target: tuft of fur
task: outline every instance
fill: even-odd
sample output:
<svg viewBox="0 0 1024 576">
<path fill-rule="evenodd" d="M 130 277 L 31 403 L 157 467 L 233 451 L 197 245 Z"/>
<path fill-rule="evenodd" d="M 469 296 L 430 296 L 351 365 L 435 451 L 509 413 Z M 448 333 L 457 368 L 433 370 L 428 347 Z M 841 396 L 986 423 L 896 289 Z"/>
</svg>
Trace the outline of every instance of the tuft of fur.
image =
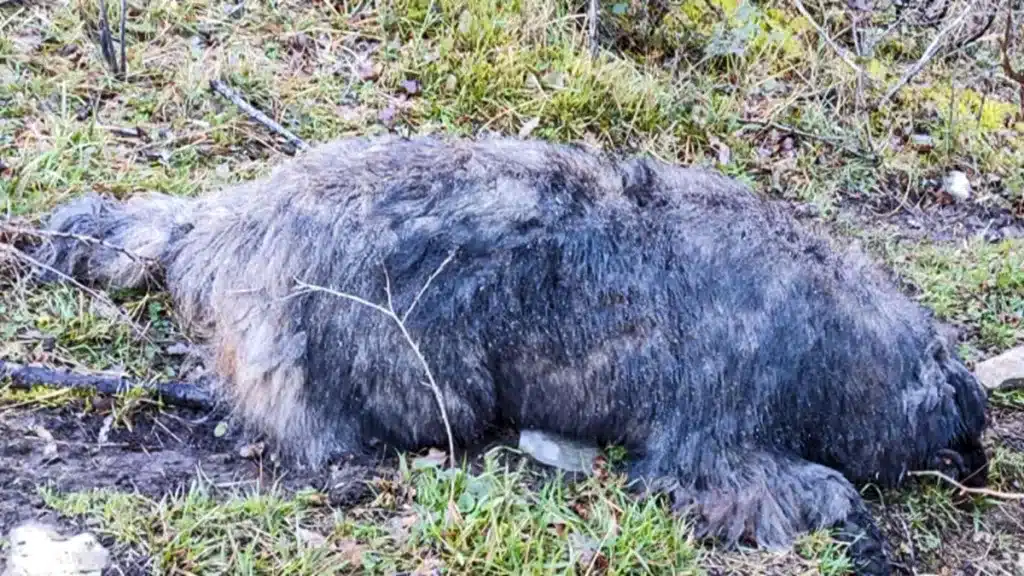
<svg viewBox="0 0 1024 576">
<path fill-rule="evenodd" d="M 834 526 L 850 538 L 862 574 L 889 573 L 880 535 L 852 483 L 899 484 L 907 471 L 954 459 L 959 473 L 971 473 L 987 463 L 978 439 L 986 425 L 986 396 L 972 374 L 950 352 L 929 312 L 903 295 L 861 253 L 837 249 L 737 183 L 713 172 L 675 166 L 643 157 L 615 158 L 539 141 L 493 138 L 479 141 L 384 137 L 346 139 L 320 145 L 276 168 L 268 177 L 186 200 L 151 193 L 122 203 L 88 197 L 57 209 L 48 227 L 93 236 L 153 258 L 152 268 L 102 246 L 56 239 L 45 253 L 47 263 L 78 278 L 119 286 L 135 285 L 157 269 L 186 324 L 207 334 L 226 396 L 242 415 L 307 465 L 318 466 L 342 452 L 359 452 L 373 440 L 408 450 L 447 444 L 441 415 L 416 357 L 391 319 L 370 308 L 323 292 L 296 293 L 297 280 L 383 304 L 387 285 L 400 315 L 453 249 L 456 257 L 433 281 L 406 322 L 441 387 L 456 443 L 473 442 L 494 424 L 544 430 L 586 441 L 621 443 L 631 450 L 633 477 L 669 488 L 701 520 L 701 532 L 733 544 L 744 538 L 768 547 L 787 546 L 800 531 Z"/>
</svg>

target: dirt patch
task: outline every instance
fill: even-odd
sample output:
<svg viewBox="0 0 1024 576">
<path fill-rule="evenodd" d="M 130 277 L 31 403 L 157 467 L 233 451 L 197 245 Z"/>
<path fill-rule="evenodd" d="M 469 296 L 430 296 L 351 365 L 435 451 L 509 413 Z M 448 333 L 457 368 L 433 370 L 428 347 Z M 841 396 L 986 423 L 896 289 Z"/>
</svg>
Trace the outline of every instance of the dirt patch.
<svg viewBox="0 0 1024 576">
<path fill-rule="evenodd" d="M 0 527 L 4 533 L 16 524 L 31 519 L 53 519 L 36 492 L 39 487 L 48 486 L 62 492 L 107 488 L 136 493 L 155 498 L 184 489 L 199 475 L 214 485 L 275 484 L 293 490 L 308 487 L 329 489 L 332 501 L 345 504 L 359 497 L 358 483 L 370 473 L 365 465 L 341 463 L 322 473 L 297 475 L 265 458 L 244 458 L 238 454 L 246 439 L 239 433 L 215 434 L 221 414 L 207 414 L 181 409 L 160 412 L 146 411 L 137 414 L 130 430 L 125 427 L 110 430 L 102 444 L 99 437 L 104 427 L 104 416 L 82 412 L 81 406 L 72 403 L 57 409 L 9 410 L 0 416 L 0 483 Z"/>
<path fill-rule="evenodd" d="M 1024 238 L 1024 212 L 998 204 L 969 200 L 957 202 L 925 198 L 902 200 L 891 195 L 847 193 L 837 203 L 837 219 L 848 223 L 860 229 L 885 231 L 894 240 L 946 242 L 969 238 L 980 237 L 992 242 L 1008 239 Z"/>
<path fill-rule="evenodd" d="M 98 442 L 105 420 L 102 414 L 84 412 L 81 403 L 71 403 L 60 408 L 10 409 L 0 413 L 0 487 L 0 526 L 4 533 L 16 524 L 31 519 L 50 521 L 69 533 L 89 528 L 87 521 L 68 519 L 46 508 L 36 489 L 46 485 L 63 492 L 110 488 L 157 498 L 186 489 L 200 475 L 210 484 L 237 487 L 275 485 L 288 492 L 311 487 L 325 492 L 332 506 L 346 510 L 368 501 L 372 496 L 369 480 L 394 475 L 396 462 L 390 458 L 369 466 L 367 461 L 340 463 L 314 473 L 296 473 L 275 465 L 269 455 L 255 459 L 242 458 L 237 452 L 249 439 L 236 431 L 219 436 L 215 432 L 224 414 L 208 414 L 182 409 L 162 411 L 144 410 L 134 415 L 132 427 L 111 430 L 102 444 Z M 922 513 L 919 508 L 937 505 L 919 500 L 920 488 L 910 488 L 901 494 L 908 500 L 889 501 L 865 494 L 890 545 L 897 574 L 912 574 L 916 571 L 958 574 L 1013 573 L 1019 559 L 1013 552 L 1014 546 L 1024 545 L 1024 502 L 999 503 L 981 511 L 981 528 L 970 520 L 979 511 L 967 503 Z M 708 557 L 706 568 L 713 574 L 788 574 L 809 569 L 815 563 L 790 552 L 782 555 L 756 551 L 721 553 Z M 1024 412 L 995 407 L 989 442 L 1018 453 L 1024 449 Z M 146 574 L 151 561 L 143 552 L 101 536 L 102 543 L 112 550 L 114 566 L 126 574 Z M 515 438 L 503 436 L 471 452 L 476 456 L 499 442 L 509 444 Z"/>
</svg>

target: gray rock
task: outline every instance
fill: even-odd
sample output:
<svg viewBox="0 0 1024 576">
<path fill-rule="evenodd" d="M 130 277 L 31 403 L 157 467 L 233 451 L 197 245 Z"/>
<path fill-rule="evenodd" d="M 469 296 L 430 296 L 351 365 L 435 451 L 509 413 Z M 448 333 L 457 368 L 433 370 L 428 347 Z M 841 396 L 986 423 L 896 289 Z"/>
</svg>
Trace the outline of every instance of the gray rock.
<svg viewBox="0 0 1024 576">
<path fill-rule="evenodd" d="M 594 462 L 598 454 L 598 447 L 589 445 L 556 434 L 535 430 L 521 430 L 519 441 L 519 449 L 525 452 L 541 463 L 572 472 L 582 472 L 588 474 L 592 472 Z"/>
<path fill-rule="evenodd" d="M 1002 390 L 1020 388 L 1024 388 L 1024 346 L 1018 346 L 999 355 L 979 363 L 975 369 L 975 374 L 987 390 Z"/>
</svg>

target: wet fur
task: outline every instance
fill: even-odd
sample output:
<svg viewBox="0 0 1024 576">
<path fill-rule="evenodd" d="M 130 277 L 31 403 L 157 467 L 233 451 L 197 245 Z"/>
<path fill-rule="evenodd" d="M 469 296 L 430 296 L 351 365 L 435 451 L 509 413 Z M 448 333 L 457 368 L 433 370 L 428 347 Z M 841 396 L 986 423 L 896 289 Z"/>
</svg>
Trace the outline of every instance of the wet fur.
<svg viewBox="0 0 1024 576">
<path fill-rule="evenodd" d="M 961 455 L 964 471 L 986 464 L 978 439 L 985 426 L 985 395 L 971 373 L 950 353 L 928 312 L 904 296 L 855 251 L 837 249 L 737 183 L 710 172 L 672 166 L 646 158 L 616 159 L 535 141 L 407 139 L 346 139 L 322 145 L 278 167 L 269 177 L 190 199 L 148 193 L 121 203 L 91 195 L 75 200 L 55 211 L 49 229 L 97 236 L 153 260 L 136 260 L 107 247 L 57 239 L 38 253 L 46 262 L 83 280 L 126 288 L 153 278 L 171 291 L 183 321 L 209 339 L 226 396 L 247 421 L 276 438 L 286 450 L 312 467 L 378 439 L 403 450 L 446 445 L 445 428 L 421 367 L 391 319 L 374 310 L 324 292 L 294 296 L 296 279 L 384 304 L 387 281 L 400 315 L 453 248 L 456 255 L 423 296 L 406 322 L 441 386 L 457 443 L 476 441 L 493 424 L 547 430 L 590 441 L 622 443 L 632 451 L 631 474 L 674 491 L 678 505 L 693 505 L 703 534 L 782 548 L 802 531 L 836 526 L 850 539 L 861 573 L 884 574 L 889 570 L 880 535 L 852 483 L 898 484 L 909 469 L 933 466 L 944 448 Z"/>
</svg>

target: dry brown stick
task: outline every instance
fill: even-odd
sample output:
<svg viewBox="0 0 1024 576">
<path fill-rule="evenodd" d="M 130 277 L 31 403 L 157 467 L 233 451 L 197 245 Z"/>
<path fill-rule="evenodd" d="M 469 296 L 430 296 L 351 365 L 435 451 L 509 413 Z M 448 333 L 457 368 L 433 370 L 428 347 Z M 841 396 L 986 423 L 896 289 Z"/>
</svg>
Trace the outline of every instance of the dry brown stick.
<svg viewBox="0 0 1024 576">
<path fill-rule="evenodd" d="M 958 488 L 962 493 L 982 495 L 1008 500 L 1020 500 L 1024 501 L 1024 493 L 1009 493 L 983 488 L 974 488 L 968 487 L 947 475 L 937 471 L 925 470 L 920 471 L 912 471 L 908 473 L 911 476 L 924 477 L 928 476 L 938 478 Z"/>
<path fill-rule="evenodd" d="M 597 23 L 598 25 L 598 0 L 589 0 L 588 19 L 588 33 L 590 56 L 592 58 L 596 58 L 598 54 Z"/>
<path fill-rule="evenodd" d="M 446 432 L 449 449 L 448 461 L 451 466 L 455 466 L 454 438 L 442 393 L 425 358 L 420 350 L 418 345 L 406 328 L 405 320 L 415 307 L 422 295 L 432 282 L 453 259 L 456 253 L 454 249 L 431 275 L 417 294 L 406 312 L 400 316 L 393 307 L 389 275 L 385 271 L 387 307 L 369 301 L 363 298 L 347 293 L 334 290 L 326 287 L 314 285 L 295 279 L 300 290 L 291 294 L 289 298 L 312 292 L 321 292 L 348 300 L 370 308 L 384 315 L 394 321 L 406 342 L 412 350 L 424 371 L 427 379 L 426 385 L 432 392 L 439 408 Z"/>
<path fill-rule="evenodd" d="M 1012 22 L 1012 2 L 1008 2 L 1007 11 L 1006 25 L 1004 33 L 1004 37 L 1001 42 L 1001 61 L 1004 72 L 1009 78 L 1018 83 L 1020 98 L 1020 117 L 1024 120 L 1024 73 L 1014 70 L 1010 61 L 1009 55 L 1013 23 Z"/>
<path fill-rule="evenodd" d="M 99 24 L 99 39 L 102 53 L 111 70 L 118 79 L 123 80 L 126 76 L 126 57 L 125 36 L 127 0 L 121 0 L 120 29 L 120 63 L 114 52 L 112 34 L 109 24 L 105 0 L 99 0 L 100 19 Z"/>
<path fill-rule="evenodd" d="M 120 54 L 121 58 L 120 67 L 121 80 L 127 78 L 126 47 L 126 41 L 125 37 L 126 31 L 126 22 L 127 0 L 121 0 L 120 27 Z"/>
<path fill-rule="evenodd" d="M 793 0 L 794 4 L 801 13 L 815 29 L 822 38 L 840 57 L 845 63 L 859 75 L 862 75 L 862 70 L 849 55 L 846 50 L 836 44 L 826 32 L 814 19 L 807 10 L 801 0 Z"/>
<path fill-rule="evenodd" d="M 222 81 L 215 79 L 211 79 L 209 83 L 212 90 L 229 100 L 253 119 L 270 130 L 282 136 L 299 149 L 303 150 L 309 147 L 303 140 L 247 102 L 239 95 Z"/>
<path fill-rule="evenodd" d="M 141 389 L 155 393 L 170 405 L 192 408 L 210 409 L 216 406 L 213 397 L 205 390 L 194 384 L 176 381 L 146 385 L 137 384 L 126 379 L 96 374 L 88 374 L 74 373 L 69 370 L 38 366 L 29 366 L 0 360 L 0 380 L 9 379 L 14 389 L 29 390 L 35 386 L 56 387 L 66 389 L 90 389 L 100 394 L 113 395 L 135 389 Z"/>
<path fill-rule="evenodd" d="M 874 107 L 876 109 L 880 108 L 884 105 L 915 76 L 920 72 L 935 55 L 941 45 L 942 40 L 954 29 L 960 26 L 966 18 L 971 13 L 971 7 L 967 7 L 955 20 L 938 32 L 919 60 L 909 69 L 903 75 L 886 93 Z"/>
<path fill-rule="evenodd" d="M 872 152 L 866 152 L 846 145 L 838 138 L 811 133 L 788 125 L 772 121 L 765 121 L 753 119 L 740 119 L 739 123 L 761 126 L 767 128 L 772 128 L 806 138 L 823 142 L 837 147 L 853 155 L 875 163 L 878 159 L 877 155 Z"/>
</svg>

